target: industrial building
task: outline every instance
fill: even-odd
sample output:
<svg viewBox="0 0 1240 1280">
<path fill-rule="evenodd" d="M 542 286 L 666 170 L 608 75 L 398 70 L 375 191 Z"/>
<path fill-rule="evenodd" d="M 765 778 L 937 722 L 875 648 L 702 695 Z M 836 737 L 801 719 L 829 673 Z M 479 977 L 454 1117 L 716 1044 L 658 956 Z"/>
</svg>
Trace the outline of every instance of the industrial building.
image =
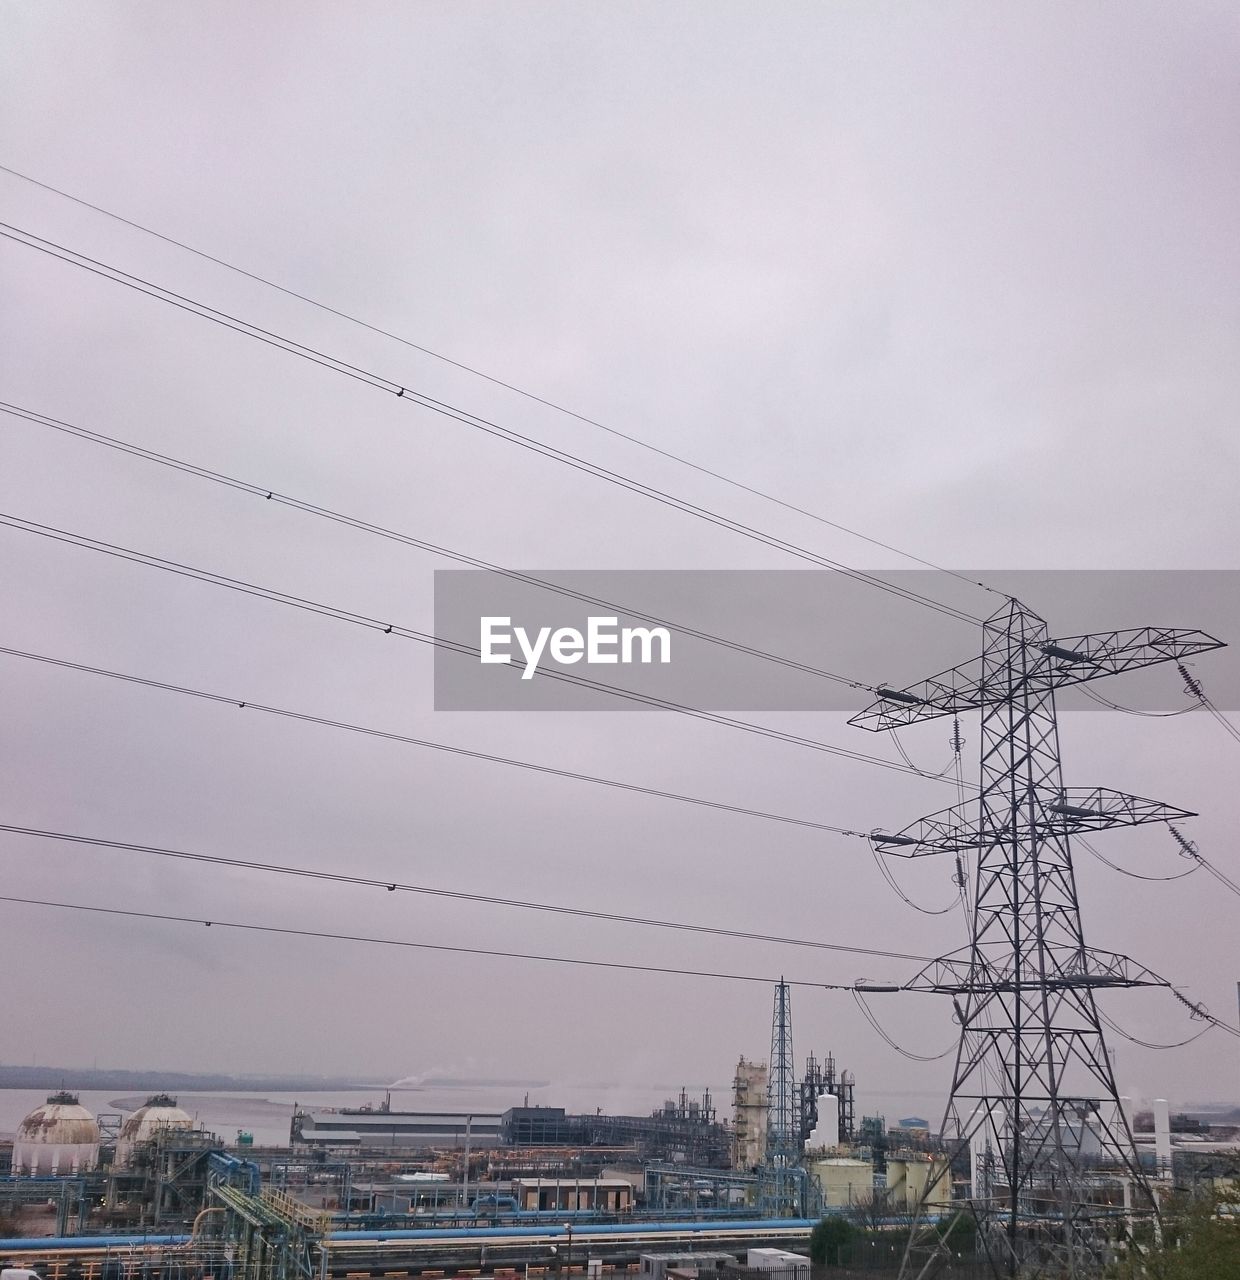
<svg viewBox="0 0 1240 1280">
<path fill-rule="evenodd" d="M 639 1274 L 643 1280 L 666 1280 L 667 1276 L 700 1278 L 704 1276 L 719 1275 L 736 1265 L 736 1256 L 722 1252 L 703 1251 L 699 1252 L 667 1252 L 642 1254 L 639 1261 Z"/>
<path fill-rule="evenodd" d="M 751 1170 L 759 1166 L 765 1158 L 767 1145 L 768 1101 L 767 1097 L 768 1065 L 748 1062 L 742 1054 L 736 1069 L 733 1085 L 734 1103 L 732 1167 L 736 1169 Z"/>
<path fill-rule="evenodd" d="M 839 1141 L 852 1141 L 855 1137 L 855 1077 L 851 1071 L 837 1070 L 834 1054 L 828 1053 L 822 1063 L 811 1053 L 807 1056 L 805 1072 L 799 1087 L 799 1126 L 801 1141 L 806 1144 L 825 1145 L 814 1137 L 819 1121 L 820 1100 L 829 1097 L 834 1099 Z"/>
<path fill-rule="evenodd" d="M 464 1147 L 468 1141 L 474 1148 L 501 1145 L 501 1114 L 494 1113 L 394 1112 L 382 1106 L 376 1109 L 295 1111 L 291 1127 L 291 1143 L 332 1147 L 367 1149 L 414 1149 L 432 1147 Z"/>
<path fill-rule="evenodd" d="M 589 1178 L 583 1179 L 557 1178 L 515 1179 L 512 1184 L 514 1195 L 518 1209 L 544 1211 L 595 1211 L 611 1214 L 629 1213 L 633 1207 L 633 1184 L 628 1180 L 616 1178 Z"/>
<path fill-rule="evenodd" d="M 649 1115 L 567 1114 L 563 1108 L 521 1106 L 504 1111 L 500 1126 L 500 1141 L 507 1148 L 541 1147 L 635 1149 L 644 1160 L 679 1160 L 690 1164 L 727 1168 L 730 1155 L 730 1138 L 724 1126 L 719 1123 L 709 1089 L 700 1099 L 690 1098 L 682 1088 L 678 1098 L 669 1100 Z"/>
<path fill-rule="evenodd" d="M 481 1150 L 566 1149 L 579 1148 L 633 1150 L 646 1160 L 681 1160 L 695 1164 L 724 1167 L 729 1163 L 730 1136 L 717 1119 L 709 1091 L 699 1100 L 689 1098 L 683 1089 L 678 1100 L 670 1100 L 648 1116 L 567 1113 L 563 1107 L 520 1106 L 498 1113 L 398 1112 L 384 1104 L 374 1109 L 296 1110 L 291 1124 L 290 1143 L 327 1149 L 411 1151 L 430 1148 Z"/>
<path fill-rule="evenodd" d="M 780 1280 L 810 1280 L 811 1270 L 811 1260 L 808 1256 L 782 1249 L 770 1247 L 749 1248 L 746 1255 L 746 1266 L 749 1270 L 759 1272 L 777 1272 Z"/>
</svg>

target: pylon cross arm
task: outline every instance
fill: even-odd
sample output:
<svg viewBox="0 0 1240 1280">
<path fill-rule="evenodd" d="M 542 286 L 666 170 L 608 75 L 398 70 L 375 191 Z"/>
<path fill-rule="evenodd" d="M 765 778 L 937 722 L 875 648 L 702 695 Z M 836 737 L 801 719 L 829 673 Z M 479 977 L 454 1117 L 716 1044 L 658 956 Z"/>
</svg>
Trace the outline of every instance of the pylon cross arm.
<svg viewBox="0 0 1240 1280">
<path fill-rule="evenodd" d="M 878 689 L 879 700 L 850 719 L 848 724 L 874 731 L 879 731 L 906 726 L 920 721 L 984 707 L 986 700 L 983 691 L 983 662 L 975 659 L 906 688 L 898 689 L 880 685 Z"/>
<path fill-rule="evenodd" d="M 874 832 L 870 837 L 879 852 L 909 858 L 977 849 L 986 849 L 1036 833 L 1045 838 L 1120 827 L 1181 820 L 1196 815 L 1191 811 L 1107 788 L 1095 787 L 1056 790 L 1036 797 L 1037 812 L 1033 816 L 1023 810 L 999 814 L 990 811 L 980 816 L 970 816 L 970 810 L 976 811 L 977 804 L 951 807 L 920 820 L 894 834 Z"/>
<path fill-rule="evenodd" d="M 1199 630 L 1149 627 L 1081 635 L 1049 641 L 1037 646 L 1053 663 L 1056 685 L 1074 683 L 1165 662 L 1180 661 L 1189 656 L 1226 646 L 1224 642 Z"/>
<path fill-rule="evenodd" d="M 1016 678 L 1043 691 L 1078 684 L 1158 663 L 1180 661 L 1189 656 L 1222 647 L 1225 643 L 1199 630 L 1149 627 L 1081 635 L 1051 641 L 1035 636 L 1024 644 L 1026 659 Z M 874 731 L 883 731 L 1002 702 L 1013 695 L 1008 683 L 995 678 L 994 668 L 982 659 L 975 659 L 902 689 L 880 686 L 878 700 L 849 720 L 849 724 Z"/>
<path fill-rule="evenodd" d="M 934 960 L 903 986 L 904 990 L 956 995 L 979 995 L 1046 988 L 1069 989 L 1150 986 L 1169 987 L 1168 981 L 1126 955 L 1091 947 L 1070 949 L 1050 947 L 1047 953 L 1053 961 L 1054 978 L 1036 973 L 1020 974 L 1012 971 L 1010 956 L 1004 955 L 1001 961 L 993 960 L 979 947 L 971 953 L 943 956 Z"/>
</svg>

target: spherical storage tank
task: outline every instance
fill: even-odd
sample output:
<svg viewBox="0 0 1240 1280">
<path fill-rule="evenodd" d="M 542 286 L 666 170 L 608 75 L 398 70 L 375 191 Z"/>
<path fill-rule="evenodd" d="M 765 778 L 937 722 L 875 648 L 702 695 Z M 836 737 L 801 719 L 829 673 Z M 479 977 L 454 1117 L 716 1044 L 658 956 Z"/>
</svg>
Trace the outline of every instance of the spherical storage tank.
<svg viewBox="0 0 1240 1280">
<path fill-rule="evenodd" d="M 36 1108 L 22 1121 L 15 1138 L 12 1160 L 13 1173 L 31 1175 L 69 1175 L 93 1169 L 99 1164 L 100 1130 L 95 1119 L 74 1094 L 59 1092 L 49 1096 L 46 1103 Z"/>
<path fill-rule="evenodd" d="M 126 1118 L 119 1132 L 114 1162 L 115 1167 L 124 1167 L 129 1164 L 135 1147 L 151 1140 L 162 1130 L 173 1129 L 193 1129 L 193 1121 L 189 1115 L 177 1106 L 176 1099 L 166 1094 L 157 1094 L 148 1098 L 145 1104 Z"/>
</svg>

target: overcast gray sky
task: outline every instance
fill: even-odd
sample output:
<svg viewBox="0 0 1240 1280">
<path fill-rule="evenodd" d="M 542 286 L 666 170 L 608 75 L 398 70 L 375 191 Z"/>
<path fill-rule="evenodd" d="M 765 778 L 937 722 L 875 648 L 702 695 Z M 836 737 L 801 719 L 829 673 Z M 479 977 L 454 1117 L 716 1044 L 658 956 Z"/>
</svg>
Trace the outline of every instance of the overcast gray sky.
<svg viewBox="0 0 1240 1280">
<path fill-rule="evenodd" d="M 941 564 L 988 569 L 1237 568 L 1240 24 L 1233 4 L 1060 4 L 32 4 L 3 5 L 0 162 L 483 370 Z M 5 822 L 931 955 L 964 941 L 961 916 L 917 916 L 894 897 L 859 842 L 398 746 L 2 658 Z M 27 987 L 4 1011 L 2 1060 L 405 1075 L 437 1068 L 573 1080 L 728 1083 L 738 1053 L 767 1054 L 770 988 L 390 950 L 0 906 L 5 952 Z M 511 566 L 546 569 L 795 568 L 796 562 L 5 241 L 0 342 L 6 400 Z M 0 529 L 4 644 L 466 746 L 847 826 L 896 828 L 945 803 L 934 784 L 669 715 L 434 713 L 429 656 L 415 645 Z M 0 425 L 3 511 L 431 630 L 434 558 L 7 418 Z M 900 963 L 674 934 L 155 861 L 0 835 L 6 894 L 451 943 L 834 981 L 907 976 Z M 775 507 L 0 173 L 2 219 L 842 561 L 876 571 L 909 562 Z M 1061 731 L 1069 783 L 1109 785 L 1202 811 L 1191 833 L 1234 877 L 1238 748 L 1211 720 L 1067 713 Z M 1137 956 L 1234 1020 L 1240 902 L 1200 875 L 1168 885 L 1132 881 L 1086 858 L 1077 867 L 1089 940 Z M 868 1092 L 945 1091 L 949 1065 L 915 1066 L 888 1051 L 844 995 L 794 993 L 796 1052 L 833 1050 Z M 1216 1032 L 1174 1054 L 1117 1044 L 1121 1088 L 1183 1101 L 1237 1094 L 1237 1043 Z M 903 995 L 878 1008 L 894 1035 L 920 1053 L 946 1048 L 955 1031 L 945 1003 Z M 1167 994 L 1109 998 L 1113 1016 L 1140 1037 L 1176 1040 L 1193 1029 Z M 1163 830 L 1106 836 L 1108 854 L 1149 875 L 1183 867 Z M 891 756 L 891 747 L 826 713 L 765 717 L 796 732 Z M 909 634 L 910 670 L 845 672 L 867 682 L 929 675 L 913 643 L 926 621 L 914 605 L 888 612 Z M 932 861 L 898 870 L 921 901 L 946 902 L 949 867 Z M 941 766 L 949 728 L 936 722 L 905 739 L 918 762 Z M 1202 625 L 1198 618 L 1120 617 L 1113 624 Z M 961 660 L 978 649 L 976 630 L 958 626 Z M 1053 633 L 1077 626 L 1042 599 Z"/>
</svg>

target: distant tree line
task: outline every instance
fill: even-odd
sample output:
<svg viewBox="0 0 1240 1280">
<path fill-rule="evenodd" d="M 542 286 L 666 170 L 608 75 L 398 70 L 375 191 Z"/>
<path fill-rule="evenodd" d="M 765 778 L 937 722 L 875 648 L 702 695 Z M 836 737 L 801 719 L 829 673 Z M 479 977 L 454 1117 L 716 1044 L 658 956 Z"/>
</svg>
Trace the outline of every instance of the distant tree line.
<svg viewBox="0 0 1240 1280">
<path fill-rule="evenodd" d="M 290 1092 L 300 1089 L 313 1090 L 385 1089 L 388 1082 L 371 1079 L 332 1077 L 238 1075 L 215 1073 L 196 1073 L 149 1070 L 93 1069 L 45 1066 L 0 1066 L 0 1088 L 57 1090 L 118 1089 L 142 1091 L 210 1090 L 233 1091 L 257 1089 Z"/>
</svg>

